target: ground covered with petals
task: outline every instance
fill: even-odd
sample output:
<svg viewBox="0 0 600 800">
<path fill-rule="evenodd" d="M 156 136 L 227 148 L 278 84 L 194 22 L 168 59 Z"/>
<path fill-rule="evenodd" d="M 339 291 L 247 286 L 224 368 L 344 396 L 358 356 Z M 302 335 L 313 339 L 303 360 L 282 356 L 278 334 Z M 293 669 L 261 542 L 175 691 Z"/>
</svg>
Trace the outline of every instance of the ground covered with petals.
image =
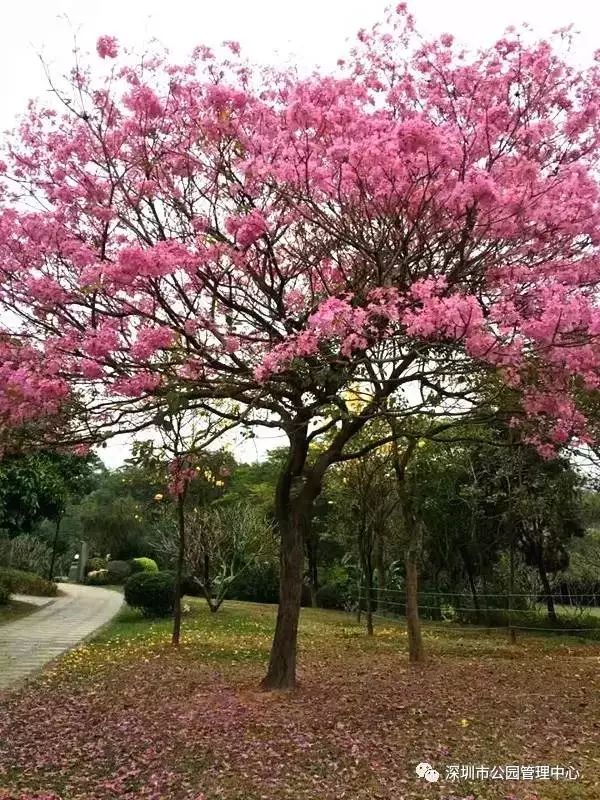
<svg viewBox="0 0 600 800">
<path fill-rule="evenodd" d="M 168 644 L 168 623 L 150 623 L 128 611 L 94 642 L 72 652 L 24 688 L 0 695 L 0 800 L 160 800 L 339 800 L 422 800 L 596 800 L 600 795 L 600 647 L 567 638 L 525 638 L 511 647 L 502 635 L 427 628 L 428 663 L 415 669 L 406 663 L 406 636 L 401 625 L 385 620 L 370 640 L 350 615 L 304 609 L 302 618 L 300 687 L 293 693 L 263 693 L 256 688 L 264 671 L 275 614 L 274 607 L 231 602 L 215 615 L 192 600 L 183 645 L 177 652 Z M 497 765 L 570 765 L 581 772 L 579 780 L 447 782 L 445 767 L 450 764 Z M 441 772 L 441 781 L 430 785 L 416 776 L 415 765 L 427 760 Z"/>
</svg>

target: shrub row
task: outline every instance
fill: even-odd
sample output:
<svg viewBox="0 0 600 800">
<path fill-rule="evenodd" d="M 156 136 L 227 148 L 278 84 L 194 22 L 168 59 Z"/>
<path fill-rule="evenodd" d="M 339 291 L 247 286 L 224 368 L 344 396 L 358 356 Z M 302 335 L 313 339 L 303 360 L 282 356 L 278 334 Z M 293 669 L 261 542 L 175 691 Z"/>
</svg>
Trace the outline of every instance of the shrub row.
<svg viewBox="0 0 600 800">
<path fill-rule="evenodd" d="M 108 561 L 103 558 L 92 558 L 88 560 L 86 567 L 87 576 L 86 581 L 89 585 L 102 586 L 110 584 L 120 584 L 129 578 L 130 575 L 141 573 L 158 573 L 158 567 L 154 559 L 143 557 L 138 558 L 134 558 L 129 561 L 115 560 Z"/>
<path fill-rule="evenodd" d="M 57 584 L 47 580 L 38 575 L 31 573 L 9 568 L 0 567 L 0 584 L 10 593 L 19 593 L 37 596 L 55 596 L 57 593 Z"/>
</svg>

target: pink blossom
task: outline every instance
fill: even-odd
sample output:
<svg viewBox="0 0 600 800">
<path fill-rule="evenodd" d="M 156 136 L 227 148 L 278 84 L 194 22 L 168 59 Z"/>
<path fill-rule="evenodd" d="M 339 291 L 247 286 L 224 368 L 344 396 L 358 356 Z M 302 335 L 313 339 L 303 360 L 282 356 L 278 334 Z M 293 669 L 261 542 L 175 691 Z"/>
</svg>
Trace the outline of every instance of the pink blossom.
<svg viewBox="0 0 600 800">
<path fill-rule="evenodd" d="M 243 247 L 247 247 L 257 241 L 261 236 L 267 232 L 267 223 L 263 213 L 258 210 L 253 210 L 247 215 L 235 217 L 231 217 L 227 220 L 226 225 L 228 232 L 234 235 L 237 243 Z"/>
<path fill-rule="evenodd" d="M 141 360 L 147 359 L 158 350 L 167 348 L 171 346 L 173 342 L 173 334 L 172 330 L 166 327 L 160 327 L 156 328 L 143 328 L 139 330 L 136 340 L 131 347 L 130 351 L 133 356 Z"/>
<path fill-rule="evenodd" d="M 99 37 L 96 44 L 96 50 L 101 59 L 110 58 L 116 58 L 118 54 L 118 43 L 116 38 L 112 36 L 104 35 Z"/>
</svg>

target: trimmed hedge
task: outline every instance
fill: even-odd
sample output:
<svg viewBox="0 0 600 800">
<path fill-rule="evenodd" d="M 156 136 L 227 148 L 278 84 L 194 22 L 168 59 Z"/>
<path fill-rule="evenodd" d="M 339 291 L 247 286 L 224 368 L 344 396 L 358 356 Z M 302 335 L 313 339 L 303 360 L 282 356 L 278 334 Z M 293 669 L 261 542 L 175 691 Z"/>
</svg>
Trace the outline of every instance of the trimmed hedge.
<svg viewBox="0 0 600 800">
<path fill-rule="evenodd" d="M 130 565 L 127 561 L 119 560 L 112 560 L 107 563 L 106 567 L 110 576 L 110 583 L 114 583 L 117 584 L 122 583 L 130 576 L 132 571 Z"/>
<path fill-rule="evenodd" d="M 89 573 L 107 569 L 107 560 L 102 557 L 93 557 L 88 560 L 86 567 L 86 574 L 90 574 Z"/>
<path fill-rule="evenodd" d="M 57 593 L 57 584 L 47 580 L 36 574 L 9 568 L 0 567 L 0 585 L 4 586 L 10 593 L 19 593 L 37 596 L 55 596 Z"/>
<path fill-rule="evenodd" d="M 174 609 L 174 575 L 169 572 L 140 572 L 127 579 L 124 586 L 124 594 L 126 602 L 134 608 L 140 609 L 145 616 L 152 617 L 170 616 Z"/>
<path fill-rule="evenodd" d="M 110 584 L 110 574 L 107 569 L 100 569 L 93 571 L 89 572 L 86 578 L 86 584 L 94 586 L 104 586 Z"/>
<path fill-rule="evenodd" d="M 337 584 L 325 584 L 318 589 L 316 598 L 318 607 L 325 609 L 344 609 L 346 600 L 346 594 L 342 587 Z"/>
<path fill-rule="evenodd" d="M 157 573 L 159 570 L 157 563 L 153 559 L 146 557 L 138 557 L 130 560 L 129 564 L 130 564 L 132 574 L 136 574 L 142 572 L 153 573 Z"/>
<path fill-rule="evenodd" d="M 278 565 L 268 562 L 248 566 L 233 582 L 228 593 L 230 599 L 249 601 L 261 603 L 279 603 L 279 576 Z"/>
</svg>

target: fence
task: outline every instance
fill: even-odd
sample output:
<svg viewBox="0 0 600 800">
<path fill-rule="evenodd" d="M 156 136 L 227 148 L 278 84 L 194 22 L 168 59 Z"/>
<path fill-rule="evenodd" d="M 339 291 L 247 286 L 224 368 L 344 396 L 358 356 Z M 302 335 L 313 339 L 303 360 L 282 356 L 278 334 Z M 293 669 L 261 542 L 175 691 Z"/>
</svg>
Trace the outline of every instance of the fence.
<svg viewBox="0 0 600 800">
<path fill-rule="evenodd" d="M 476 602 L 471 592 L 421 591 L 418 595 L 419 616 L 426 622 L 428 630 L 461 631 L 506 631 L 513 637 L 516 632 L 562 633 L 600 640 L 600 593 L 569 594 L 569 603 L 564 602 L 565 596 L 563 592 L 546 595 L 542 593 L 478 593 Z M 376 619 L 387 620 L 404 617 L 406 612 L 405 591 L 398 589 L 374 589 L 371 600 L 372 616 Z M 366 612 L 366 599 L 364 594 L 349 599 L 350 610 Z M 548 613 L 547 604 L 549 598 L 553 600 L 556 621 Z"/>
</svg>

